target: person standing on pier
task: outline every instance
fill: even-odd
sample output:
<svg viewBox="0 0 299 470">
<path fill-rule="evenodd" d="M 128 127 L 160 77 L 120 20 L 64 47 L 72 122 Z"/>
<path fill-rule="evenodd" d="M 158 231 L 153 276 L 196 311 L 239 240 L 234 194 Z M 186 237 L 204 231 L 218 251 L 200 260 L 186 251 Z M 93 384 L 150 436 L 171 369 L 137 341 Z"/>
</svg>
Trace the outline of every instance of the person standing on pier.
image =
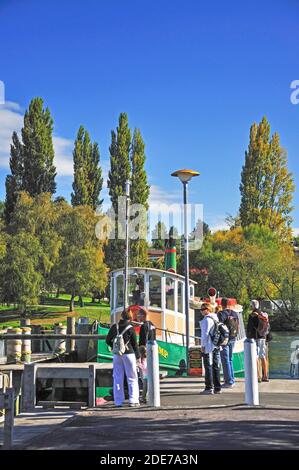
<svg viewBox="0 0 299 470">
<path fill-rule="evenodd" d="M 291 378 L 294 378 L 296 374 L 296 367 L 297 369 L 297 377 L 299 377 L 299 345 L 297 345 L 295 350 L 292 352 L 291 357 L 290 374 Z"/>
<path fill-rule="evenodd" d="M 142 324 L 140 329 L 139 338 L 139 346 L 146 346 L 147 341 L 152 341 L 156 340 L 156 328 L 154 324 L 149 320 L 147 320 L 147 311 L 145 307 L 141 307 L 138 312 L 137 315 L 137 321 Z"/>
<path fill-rule="evenodd" d="M 218 317 L 219 321 L 223 323 L 228 327 L 229 331 L 229 340 L 227 345 L 221 347 L 220 353 L 223 371 L 224 381 L 223 388 L 232 388 L 235 384 L 234 372 L 233 365 L 233 352 L 237 335 L 239 331 L 239 319 L 238 314 L 234 311 L 228 308 L 228 299 L 223 297 L 221 303 L 222 311 L 218 312 Z"/>
<path fill-rule="evenodd" d="M 212 334 L 215 328 L 215 323 L 219 322 L 216 314 L 212 312 L 212 307 L 209 303 L 204 303 L 201 308 L 201 311 L 204 316 L 203 320 L 200 322 L 201 326 L 201 348 L 205 371 L 205 389 L 201 394 L 216 394 L 221 393 L 220 372 L 220 347 L 214 346 L 212 339 Z"/>
<path fill-rule="evenodd" d="M 267 314 L 263 312 L 259 309 L 259 300 L 251 300 L 251 304 L 252 311 L 249 316 L 247 326 L 247 331 L 246 335 L 248 339 L 253 339 L 256 341 L 257 349 L 258 373 L 258 382 L 269 382 L 268 373 L 269 369 L 267 357 L 267 349 L 266 338 L 269 333 L 270 329 L 269 319 Z M 261 367 L 259 366 L 261 361 Z"/>
<path fill-rule="evenodd" d="M 129 394 L 129 406 L 134 407 L 139 407 L 139 390 L 136 359 L 140 360 L 140 354 L 137 342 L 137 337 L 132 324 L 132 313 L 128 310 L 123 310 L 119 323 L 112 325 L 106 338 L 107 345 L 111 347 L 113 354 L 113 386 L 114 402 L 117 407 L 121 407 L 125 399 L 124 386 L 124 376 L 126 375 L 128 384 Z"/>
</svg>

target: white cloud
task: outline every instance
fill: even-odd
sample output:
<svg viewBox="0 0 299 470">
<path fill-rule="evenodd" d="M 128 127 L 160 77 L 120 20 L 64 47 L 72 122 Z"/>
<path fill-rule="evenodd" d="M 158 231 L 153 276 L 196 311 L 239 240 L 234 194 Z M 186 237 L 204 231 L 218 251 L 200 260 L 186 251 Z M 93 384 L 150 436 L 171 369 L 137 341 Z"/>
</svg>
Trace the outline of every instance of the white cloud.
<svg viewBox="0 0 299 470">
<path fill-rule="evenodd" d="M 4 105 L 0 105 L 0 167 L 7 168 L 9 167 L 9 154 L 10 150 L 11 138 L 13 131 L 20 132 L 23 122 L 23 117 L 20 112 L 20 108 L 18 104 L 10 102 L 6 102 Z"/>
<path fill-rule="evenodd" d="M 214 215 L 210 213 L 207 213 L 206 216 L 205 221 L 209 226 L 212 233 L 213 233 L 220 230 L 229 230 L 229 226 L 226 221 L 227 215 Z"/>
<path fill-rule="evenodd" d="M 108 175 L 110 168 L 110 160 L 104 160 L 100 159 L 100 165 L 102 169 L 103 185 L 103 189 L 106 189 L 107 187 L 107 183 Z"/>
<path fill-rule="evenodd" d="M 295 228 L 291 229 L 293 230 L 293 235 L 295 236 L 299 236 L 299 228 Z"/>
<path fill-rule="evenodd" d="M 181 210 L 182 196 L 176 191 L 167 191 L 160 187 L 156 185 L 151 185 L 150 190 L 149 202 L 150 212 L 153 214 L 157 215 L 161 214 L 162 217 L 169 214 L 169 208 L 171 205 L 172 212 L 175 214 L 181 214 Z"/>
<path fill-rule="evenodd" d="M 9 161 L 11 138 L 13 131 L 20 133 L 23 123 L 23 115 L 22 110 L 18 103 L 11 102 L 7 102 L 3 105 L 0 105 L 0 168 L 9 169 Z M 57 170 L 58 176 L 73 176 L 73 166 L 72 153 L 73 141 L 69 139 L 59 136 L 53 136 L 53 142 L 55 153 L 55 163 Z"/>
<path fill-rule="evenodd" d="M 57 136 L 53 136 L 53 142 L 55 153 L 55 163 L 57 171 L 58 176 L 73 176 L 73 157 L 72 159 L 73 142 L 69 139 Z"/>
</svg>

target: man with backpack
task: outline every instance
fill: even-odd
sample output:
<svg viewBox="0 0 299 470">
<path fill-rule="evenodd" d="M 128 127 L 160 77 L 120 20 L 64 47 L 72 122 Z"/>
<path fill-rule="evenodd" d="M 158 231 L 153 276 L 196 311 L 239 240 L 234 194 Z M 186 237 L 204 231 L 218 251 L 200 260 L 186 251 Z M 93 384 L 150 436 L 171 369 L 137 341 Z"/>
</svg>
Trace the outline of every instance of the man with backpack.
<svg viewBox="0 0 299 470">
<path fill-rule="evenodd" d="M 228 299 L 223 297 L 221 302 L 222 310 L 218 313 L 218 317 L 219 321 L 223 323 L 228 327 L 229 333 L 229 340 L 226 346 L 222 346 L 220 354 L 223 372 L 224 381 L 223 388 L 232 388 L 235 384 L 234 372 L 233 367 L 233 352 L 235 344 L 236 339 L 239 331 L 239 319 L 238 314 L 234 311 L 228 308 Z"/>
<path fill-rule="evenodd" d="M 295 378 L 296 372 L 296 367 L 297 369 L 297 376 L 299 379 L 299 345 L 296 345 L 296 349 L 292 352 L 291 357 L 290 372 L 290 376 L 291 378 Z"/>
<path fill-rule="evenodd" d="M 152 341 L 156 340 L 156 328 L 154 324 L 149 320 L 147 320 L 147 311 L 145 307 L 141 307 L 138 312 L 137 315 L 137 321 L 141 323 L 142 323 L 140 330 L 139 337 L 139 346 L 146 346 L 147 341 Z"/>
<path fill-rule="evenodd" d="M 201 348 L 205 372 L 205 389 L 201 394 L 217 394 L 221 393 L 220 372 L 220 346 L 224 343 L 228 341 L 228 329 L 221 323 L 220 323 L 216 314 L 212 312 L 212 307 L 209 303 L 204 303 L 201 308 L 201 311 L 204 316 L 203 320 L 200 322 L 201 328 Z"/>
<path fill-rule="evenodd" d="M 266 341 L 268 334 L 269 336 L 270 328 L 269 319 L 267 313 L 262 312 L 259 308 L 259 300 L 252 300 L 250 305 L 252 310 L 249 316 L 247 326 L 247 331 L 246 335 L 248 339 L 255 339 L 257 348 L 258 372 L 258 382 L 269 382 L 268 374 L 269 366 L 268 368 L 267 351 L 267 345 Z M 259 362 L 261 362 L 261 367 L 259 366 Z"/>
<path fill-rule="evenodd" d="M 123 310 L 119 323 L 113 324 L 110 329 L 106 338 L 107 345 L 111 347 L 113 355 L 113 386 L 114 402 L 117 407 L 121 407 L 125 399 L 124 386 L 124 375 L 127 379 L 129 392 L 129 406 L 134 407 L 139 407 L 139 391 L 136 359 L 140 360 L 140 354 L 135 331 L 131 323 L 132 319 L 132 315 L 131 311 Z"/>
</svg>

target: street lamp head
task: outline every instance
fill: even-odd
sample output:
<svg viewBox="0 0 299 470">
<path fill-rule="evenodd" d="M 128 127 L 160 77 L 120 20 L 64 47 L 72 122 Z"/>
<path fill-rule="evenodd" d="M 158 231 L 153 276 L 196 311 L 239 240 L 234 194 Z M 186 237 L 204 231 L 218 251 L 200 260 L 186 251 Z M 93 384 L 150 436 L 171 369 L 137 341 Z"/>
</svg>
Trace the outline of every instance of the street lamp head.
<svg viewBox="0 0 299 470">
<path fill-rule="evenodd" d="M 183 170 L 178 170 L 172 173 L 171 176 L 178 177 L 182 183 L 186 183 L 190 181 L 194 176 L 198 176 L 200 173 L 194 170 L 182 169 Z"/>
</svg>

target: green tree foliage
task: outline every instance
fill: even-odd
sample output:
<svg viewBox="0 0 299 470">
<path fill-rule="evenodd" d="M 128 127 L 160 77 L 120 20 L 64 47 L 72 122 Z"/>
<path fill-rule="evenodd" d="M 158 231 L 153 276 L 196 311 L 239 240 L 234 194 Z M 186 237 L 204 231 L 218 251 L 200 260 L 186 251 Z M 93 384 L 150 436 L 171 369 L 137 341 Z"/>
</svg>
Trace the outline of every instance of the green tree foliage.
<svg viewBox="0 0 299 470">
<path fill-rule="evenodd" d="M 17 303 L 24 314 L 27 306 L 37 302 L 38 297 L 43 289 L 48 288 L 53 267 L 58 258 L 61 242 L 55 228 L 56 217 L 50 193 L 43 193 L 33 198 L 25 192 L 20 192 L 9 226 L 3 237 L 5 254 L 1 270 L 1 278 L 3 287 L 2 296 L 3 301 Z"/>
<path fill-rule="evenodd" d="M 158 223 L 156 224 L 152 233 L 151 241 L 152 241 L 151 245 L 153 249 L 163 249 L 164 251 L 165 243 L 165 239 L 166 239 L 168 235 L 168 231 L 166 226 L 163 221 L 158 221 Z"/>
<path fill-rule="evenodd" d="M 247 307 L 251 298 L 264 299 L 277 301 L 278 309 L 271 321 L 276 329 L 297 329 L 299 325 L 299 261 L 290 243 L 281 240 L 280 235 L 269 228 L 253 224 L 243 229 L 239 227 L 226 231 L 218 231 L 207 236 L 204 241 L 202 249 L 190 253 L 190 276 L 198 282 L 197 293 L 201 296 L 206 295 L 207 287 L 214 286 L 222 296 L 237 298 L 238 302 Z"/>
<path fill-rule="evenodd" d="M 92 208 L 88 206 L 79 206 L 72 208 L 63 202 L 59 202 L 57 206 L 58 213 L 57 230 L 62 240 L 62 246 L 59 254 L 59 258 L 54 268 L 53 278 L 57 286 L 64 289 L 64 291 L 71 295 L 70 308 L 71 312 L 74 307 L 74 297 L 86 295 L 94 292 L 103 291 L 107 283 L 107 271 L 104 261 L 103 251 L 101 242 L 95 237 L 95 227 L 97 222 L 97 218 Z"/>
<path fill-rule="evenodd" d="M 73 206 L 84 205 L 88 205 L 94 209 L 94 210 L 102 204 L 102 200 L 100 200 L 100 194 L 103 185 L 102 170 L 99 165 L 100 159 L 100 155 L 98 145 L 96 142 L 92 143 L 89 134 L 81 125 L 78 131 L 73 153 L 74 169 L 74 173 L 73 192 L 71 196 L 72 204 Z"/>
<path fill-rule="evenodd" d="M 18 236 L 12 236 L 8 238 L 6 252 L 1 269 L 2 301 L 9 303 L 17 304 L 20 311 L 24 315 L 28 306 L 37 303 L 42 284 L 42 276 L 38 269 L 39 261 L 39 257 L 41 253 L 40 249 L 40 245 L 36 237 L 22 229 L 19 231 Z"/>
<path fill-rule="evenodd" d="M 198 282 L 197 291 L 200 296 L 205 296 L 209 287 L 213 286 L 219 291 L 221 296 L 232 297 L 236 297 L 240 301 L 244 302 L 248 301 L 246 294 L 242 290 L 245 282 L 242 267 L 238 255 L 242 238 L 242 229 L 236 229 L 233 231 L 219 231 L 214 234 L 210 234 L 205 238 L 201 250 L 190 251 L 190 277 Z"/>
<path fill-rule="evenodd" d="M 147 176 L 145 168 L 145 163 L 146 159 L 145 152 L 145 145 L 143 140 L 139 129 L 135 129 L 134 131 L 131 150 L 131 165 L 132 169 L 131 186 L 131 190 L 130 195 L 132 204 L 141 204 L 145 206 L 146 210 L 148 209 L 148 200 L 150 191 L 150 187 L 147 181 Z"/>
<path fill-rule="evenodd" d="M 4 218 L 5 204 L 3 201 L 0 201 L 0 219 L 3 219 Z"/>
<path fill-rule="evenodd" d="M 56 225 L 58 216 L 55 206 L 51 200 L 51 193 L 42 193 L 33 198 L 25 192 L 21 192 L 16 205 L 9 228 L 8 228 L 10 235 L 17 237 L 20 230 L 24 230 L 36 237 L 40 246 L 38 269 L 43 279 L 43 288 L 47 290 L 49 280 L 53 267 L 59 256 L 59 252 L 61 245 L 61 239 L 56 229 Z"/>
<path fill-rule="evenodd" d="M 299 263 L 291 245 L 287 242 L 281 242 L 277 234 L 266 227 L 259 227 L 252 225 L 244 229 L 244 241 L 243 245 L 242 256 L 248 279 L 255 279 L 256 289 L 259 293 L 261 298 L 265 298 L 271 300 L 276 306 L 276 313 L 273 319 L 275 327 L 281 329 L 297 329 L 299 326 Z"/>
<path fill-rule="evenodd" d="M 22 145 L 20 141 L 16 132 L 13 132 L 12 139 L 11 149 L 10 154 L 10 166 L 11 174 L 7 175 L 5 183 L 6 189 L 6 196 L 4 213 L 5 217 L 7 223 L 9 223 L 12 214 L 17 200 L 18 192 L 23 189 L 23 179 L 24 171 L 23 158 Z"/>
<path fill-rule="evenodd" d="M 55 193 L 56 189 L 55 176 L 56 178 L 56 169 L 54 165 L 54 149 L 52 140 L 53 122 L 49 109 L 43 109 L 43 100 L 40 98 L 35 98 L 30 102 L 29 109 L 25 112 L 24 121 L 24 125 L 21 131 L 22 137 L 22 142 L 14 131 L 12 138 L 10 164 L 11 174 L 6 177 L 6 197 L 5 214 L 7 222 L 9 222 L 16 203 L 17 197 L 19 191 L 26 191 L 29 195 L 34 196 L 46 192 L 51 194 Z"/>
<path fill-rule="evenodd" d="M 109 149 L 110 153 L 110 169 L 108 177 L 108 183 L 109 193 L 114 211 L 117 217 L 118 211 L 118 197 L 125 195 L 125 184 L 127 180 L 130 180 L 130 175 L 131 169 L 130 162 L 131 132 L 128 123 L 128 118 L 126 113 L 121 113 L 119 117 L 119 123 L 116 132 L 112 129 L 111 136 L 111 144 Z"/>
<path fill-rule="evenodd" d="M 118 269 L 124 266 L 125 246 L 125 240 L 120 238 L 120 234 L 118 228 L 119 213 L 118 212 L 118 198 L 125 195 L 125 185 L 127 180 L 130 180 L 131 165 L 130 164 L 131 134 L 128 123 L 128 118 L 126 113 L 121 113 L 119 117 L 119 122 L 116 131 L 112 130 L 111 135 L 111 144 L 109 149 L 110 153 L 110 170 L 108 176 L 108 182 L 109 193 L 115 216 L 115 239 L 110 239 L 105 246 L 105 261 L 110 270 Z"/>
<path fill-rule="evenodd" d="M 257 224 L 262 226 L 266 226 L 284 236 L 290 236 L 290 231 L 289 227 L 292 221 L 290 214 L 292 210 L 292 201 L 294 189 L 294 184 L 292 174 L 288 172 L 287 165 L 287 155 L 284 149 L 281 147 L 278 133 L 274 133 L 270 138 L 270 126 L 265 116 L 262 120 L 258 125 L 255 123 L 251 126 L 250 133 L 250 139 L 248 149 L 245 153 L 245 163 L 242 170 L 240 190 L 241 194 L 240 215 L 242 227 L 245 227 L 251 224 Z"/>
<path fill-rule="evenodd" d="M 150 189 L 147 180 L 147 175 L 144 167 L 146 159 L 145 152 L 145 145 L 139 129 L 135 129 L 134 131 L 131 150 L 131 165 L 132 171 L 130 196 L 131 204 L 138 204 L 142 205 L 143 209 L 132 216 L 137 218 L 141 221 L 137 224 L 134 224 L 135 228 L 135 234 L 138 238 L 130 241 L 130 262 L 132 266 L 146 266 L 148 263 L 148 259 L 147 252 L 148 246 L 146 238 L 147 236 L 147 219 L 148 201 Z"/>
</svg>

